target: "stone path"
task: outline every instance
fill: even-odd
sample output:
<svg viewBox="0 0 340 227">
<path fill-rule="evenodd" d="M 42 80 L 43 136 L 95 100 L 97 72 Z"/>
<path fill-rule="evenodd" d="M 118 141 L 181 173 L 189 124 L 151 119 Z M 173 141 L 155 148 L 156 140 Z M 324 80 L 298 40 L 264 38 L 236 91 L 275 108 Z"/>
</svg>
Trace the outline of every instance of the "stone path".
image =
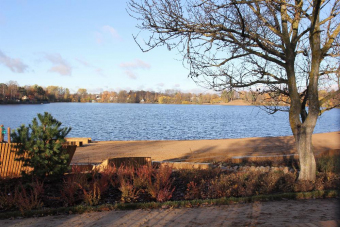
<svg viewBox="0 0 340 227">
<path fill-rule="evenodd" d="M 249 204 L 240 204 L 217 206 L 209 206 L 194 208 L 141 210 L 118 211 L 107 211 L 94 213 L 87 213 L 79 215 L 68 215 L 52 216 L 36 218 L 7 220 L 0 220 L 0 227 L 15 226 L 160 226 L 186 227 L 207 226 L 211 227 L 218 226 L 297 226 L 301 227 L 340 226 L 340 199 L 316 199 L 314 200 L 290 200 L 263 202 L 257 202 Z"/>
<path fill-rule="evenodd" d="M 329 221 L 324 221 L 309 223 L 303 223 L 288 225 L 291 227 L 339 227 L 340 225 L 340 220 L 331 220 Z"/>
</svg>

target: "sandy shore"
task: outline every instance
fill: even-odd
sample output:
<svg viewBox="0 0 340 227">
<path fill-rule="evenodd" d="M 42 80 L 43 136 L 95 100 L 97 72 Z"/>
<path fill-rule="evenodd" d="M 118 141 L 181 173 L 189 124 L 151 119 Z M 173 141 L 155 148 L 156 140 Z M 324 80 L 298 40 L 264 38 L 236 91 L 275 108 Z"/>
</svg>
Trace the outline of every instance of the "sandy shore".
<svg viewBox="0 0 340 227">
<path fill-rule="evenodd" d="M 282 155 L 285 154 L 296 154 L 294 138 L 290 135 L 285 137 L 271 137 L 255 138 L 233 139 L 207 140 L 173 141 L 105 141 L 95 142 L 82 147 L 78 147 L 72 161 L 74 163 L 90 162 L 97 163 L 101 162 L 106 159 L 112 157 L 151 157 L 154 161 L 173 160 L 200 162 L 215 160 L 216 161 L 222 161 L 228 158 L 236 156 Z M 313 145 L 316 153 L 326 150 L 333 149 L 340 149 L 340 132 L 330 132 L 330 133 L 313 134 Z"/>
</svg>

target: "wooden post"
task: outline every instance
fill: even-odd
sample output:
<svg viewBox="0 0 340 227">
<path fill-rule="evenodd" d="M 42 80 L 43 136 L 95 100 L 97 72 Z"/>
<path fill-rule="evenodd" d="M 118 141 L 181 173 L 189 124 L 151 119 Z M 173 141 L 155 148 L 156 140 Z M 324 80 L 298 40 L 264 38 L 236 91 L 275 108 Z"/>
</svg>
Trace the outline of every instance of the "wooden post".
<svg viewBox="0 0 340 227">
<path fill-rule="evenodd" d="M 2 131 L 2 127 L 0 127 L 0 143 L 3 142 L 3 136 Z"/>
<path fill-rule="evenodd" d="M 11 136 L 10 127 L 7 128 L 7 134 L 8 132 L 7 136 L 8 135 L 7 141 L 9 142 L 7 143 L 11 143 Z"/>
</svg>

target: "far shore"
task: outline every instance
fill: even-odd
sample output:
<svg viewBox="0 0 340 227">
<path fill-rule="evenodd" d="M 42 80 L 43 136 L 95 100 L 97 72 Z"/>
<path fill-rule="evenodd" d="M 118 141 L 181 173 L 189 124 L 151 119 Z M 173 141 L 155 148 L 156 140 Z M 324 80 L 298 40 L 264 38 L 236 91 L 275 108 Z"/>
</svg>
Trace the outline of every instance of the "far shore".
<svg viewBox="0 0 340 227">
<path fill-rule="evenodd" d="M 256 106 L 244 100 L 240 99 L 237 100 L 234 100 L 227 103 L 204 103 L 200 104 L 196 103 L 189 103 L 189 105 L 222 105 L 241 106 Z M 28 105 L 41 104 L 60 103 L 94 103 L 92 102 L 58 102 L 40 101 L 37 101 L 33 102 L 0 102 L 0 105 Z M 159 104 L 157 103 L 131 103 L 134 104 Z M 130 104 L 128 103 L 110 103 L 113 104 Z M 109 102 L 94 102 L 97 103 L 105 103 L 107 104 Z M 186 104 L 177 104 L 180 105 L 188 105 Z M 163 105 L 168 105 L 166 104 L 160 104 Z"/>
<path fill-rule="evenodd" d="M 108 158 L 119 157 L 151 157 L 153 161 L 187 161 L 194 162 L 217 161 L 222 161 L 235 156 L 258 156 L 279 155 L 296 154 L 295 142 L 293 136 L 286 136 L 282 137 L 262 137 L 252 138 L 230 139 L 206 140 L 167 141 L 100 141 L 88 144 L 82 147 L 78 147 L 71 163 L 99 163 Z M 313 134 L 313 144 L 315 153 L 317 154 L 323 151 L 334 149 L 340 149 L 340 131 L 327 133 Z"/>
<path fill-rule="evenodd" d="M 211 104 L 212 105 L 226 105 L 230 106 L 228 105 L 233 106 L 256 106 L 244 100 L 238 99 L 240 100 L 234 100 L 227 103 L 223 103 Z"/>
</svg>

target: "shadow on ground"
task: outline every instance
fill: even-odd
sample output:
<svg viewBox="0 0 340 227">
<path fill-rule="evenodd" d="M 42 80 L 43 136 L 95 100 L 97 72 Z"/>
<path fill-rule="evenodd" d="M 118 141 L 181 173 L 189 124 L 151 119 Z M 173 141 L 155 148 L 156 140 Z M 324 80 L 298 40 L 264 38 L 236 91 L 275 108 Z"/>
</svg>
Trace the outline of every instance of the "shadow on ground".
<svg viewBox="0 0 340 227">
<path fill-rule="evenodd" d="M 166 161 L 176 161 L 199 162 L 224 161 L 236 156 L 241 157 L 272 156 L 281 155 L 282 159 L 289 158 L 289 156 L 284 156 L 282 155 L 287 155 L 298 154 L 295 146 L 295 142 L 293 137 L 266 137 L 264 138 L 258 138 L 250 139 L 245 142 L 241 140 L 230 144 L 227 148 L 223 149 L 213 145 L 211 146 L 208 145 L 203 147 L 200 149 L 192 150 L 184 155 L 177 158 L 169 159 L 164 160 Z M 319 145 L 314 147 L 315 155 L 328 150 L 333 148 L 327 145 L 323 146 Z M 324 142 L 327 144 L 327 141 Z"/>
</svg>

